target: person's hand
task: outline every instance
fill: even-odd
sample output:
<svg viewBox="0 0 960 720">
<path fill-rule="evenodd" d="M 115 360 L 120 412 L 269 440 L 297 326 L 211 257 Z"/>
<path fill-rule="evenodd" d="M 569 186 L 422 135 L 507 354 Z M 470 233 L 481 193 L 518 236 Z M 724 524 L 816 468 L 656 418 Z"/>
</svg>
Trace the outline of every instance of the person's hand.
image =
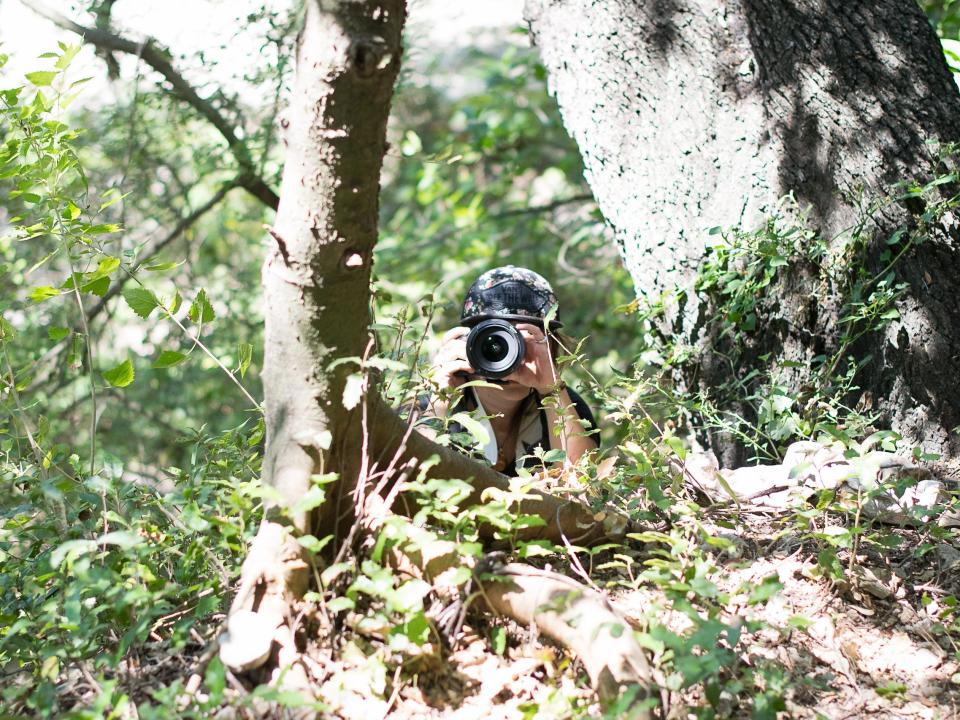
<svg viewBox="0 0 960 720">
<path fill-rule="evenodd" d="M 439 349 L 433 360 L 430 378 L 438 390 L 452 389 L 462 385 L 474 371 L 467 360 L 466 347 L 466 338 L 469 333 L 469 329 L 465 327 L 455 327 L 445 333 Z"/>
<path fill-rule="evenodd" d="M 526 323 L 518 323 L 516 327 L 523 337 L 525 344 L 524 360 L 516 371 L 504 379 L 536 390 L 540 395 L 545 396 L 554 390 L 559 381 L 554 360 L 550 355 L 548 339 L 540 328 L 535 325 Z"/>
</svg>

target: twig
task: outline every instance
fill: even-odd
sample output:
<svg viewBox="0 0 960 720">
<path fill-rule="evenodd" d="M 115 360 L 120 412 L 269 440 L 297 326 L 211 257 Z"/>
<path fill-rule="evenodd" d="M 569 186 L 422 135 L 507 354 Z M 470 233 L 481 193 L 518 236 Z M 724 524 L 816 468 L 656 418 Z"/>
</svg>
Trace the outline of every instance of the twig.
<svg viewBox="0 0 960 720">
<path fill-rule="evenodd" d="M 183 331 L 187 338 L 203 351 L 232 381 L 239 389 L 251 404 L 253 409 L 262 412 L 260 404 L 253 397 L 236 377 L 223 363 L 199 338 L 199 330 L 197 335 L 191 335 L 186 328 L 170 311 L 163 308 L 168 318 L 173 322 Z"/>
<path fill-rule="evenodd" d="M 592 193 L 584 193 L 564 198 L 558 199 L 551 202 L 539 205 L 532 205 L 524 207 L 513 208 L 496 213 L 487 216 L 487 220 L 497 220 L 522 215 L 546 213 L 570 204 L 592 201 L 594 198 Z"/>
<path fill-rule="evenodd" d="M 606 596 L 603 592 L 592 579 L 583 566 L 573 546 L 565 534 L 561 533 L 561 539 L 566 549 L 571 562 L 571 566 L 577 575 L 578 575 L 593 589 L 600 594 Z"/>
<path fill-rule="evenodd" d="M 385 720 L 389 714 L 399 695 L 402 686 L 399 681 L 402 669 L 402 665 L 398 665 L 395 671 L 393 681 L 393 690 L 382 715 L 380 720 Z"/>
</svg>

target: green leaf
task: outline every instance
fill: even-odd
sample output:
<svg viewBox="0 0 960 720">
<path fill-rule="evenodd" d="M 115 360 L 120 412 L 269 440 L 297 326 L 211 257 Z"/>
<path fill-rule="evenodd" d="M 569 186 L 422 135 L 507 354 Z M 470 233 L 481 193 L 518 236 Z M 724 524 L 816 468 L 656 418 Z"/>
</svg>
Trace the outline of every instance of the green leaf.
<svg viewBox="0 0 960 720">
<path fill-rule="evenodd" d="M 171 262 L 155 263 L 145 266 L 144 269 L 151 272 L 160 272 L 176 268 L 184 262 L 180 261 L 178 262 Z"/>
<path fill-rule="evenodd" d="M 330 565 L 321 573 L 321 585 L 325 588 L 329 586 L 331 582 L 352 567 L 351 563 L 343 562 Z"/>
<path fill-rule="evenodd" d="M 188 314 L 189 319 L 195 323 L 205 323 L 213 321 L 216 316 L 212 306 L 209 302 L 205 290 L 201 289 L 189 309 Z"/>
<path fill-rule="evenodd" d="M 25 75 L 26 79 L 34 85 L 40 87 L 50 86 L 52 82 L 58 73 L 55 71 L 35 71 L 37 72 L 26 73 Z"/>
<path fill-rule="evenodd" d="M 99 224 L 86 227 L 86 233 L 90 235 L 107 234 L 118 232 L 122 229 L 119 225 L 110 223 L 112 224 Z"/>
<path fill-rule="evenodd" d="M 765 578 L 757 585 L 751 591 L 748 601 L 749 605 L 764 603 L 783 589 L 783 584 L 780 582 L 778 574 L 774 573 Z"/>
<path fill-rule="evenodd" d="M 204 675 L 204 684 L 209 694 L 213 704 L 220 704 L 226 684 L 225 668 L 218 656 L 214 656 L 207 668 Z"/>
<path fill-rule="evenodd" d="M 490 440 L 489 434 L 486 428 L 477 420 L 467 413 L 461 412 L 454 415 L 449 419 L 453 422 L 456 422 L 463 426 L 480 446 L 486 446 Z"/>
<path fill-rule="evenodd" d="M 313 553 L 318 553 L 333 539 L 333 535 L 327 535 L 322 539 L 318 539 L 312 535 L 304 535 L 297 538 L 299 544 L 307 550 Z"/>
<path fill-rule="evenodd" d="M 347 597 L 337 597 L 327 603 L 327 609 L 330 611 L 335 613 L 343 610 L 352 609 L 355 605 L 354 601 Z"/>
<path fill-rule="evenodd" d="M 543 463 L 552 463 L 561 462 L 566 459 L 566 454 L 562 449 L 556 448 L 545 452 L 541 459 Z"/>
<path fill-rule="evenodd" d="M 133 382 L 135 375 L 134 369 L 131 361 L 129 358 L 113 368 L 103 373 L 104 379 L 111 385 L 115 387 L 125 387 L 129 385 Z"/>
<path fill-rule="evenodd" d="M 159 301 L 153 292 L 144 288 L 135 288 L 124 291 L 123 296 L 130 308 L 141 318 L 146 319 L 155 308 L 159 306 Z"/>
<path fill-rule="evenodd" d="M 343 406 L 348 410 L 352 410 L 358 405 L 363 394 L 364 376 L 356 373 L 353 373 L 347 378 L 342 397 Z"/>
<path fill-rule="evenodd" d="M 246 343 L 238 343 L 238 369 L 242 378 L 243 378 L 250 365 L 252 360 L 253 348 L 252 344 Z"/>
<path fill-rule="evenodd" d="M 62 563 L 69 557 L 74 558 L 82 554 L 94 551 L 97 547 L 96 541 L 88 539 L 77 539 L 67 541 L 58 546 L 50 555 L 50 566 L 55 569 L 59 568 Z"/>
<path fill-rule="evenodd" d="M 185 354 L 177 351 L 167 350 L 163 350 L 153 364 L 153 368 L 168 368 L 176 366 L 186 360 L 188 356 Z"/>
<path fill-rule="evenodd" d="M 32 301 L 37 303 L 42 302 L 53 297 L 60 295 L 60 290 L 51 286 L 40 286 L 32 289 L 27 297 Z"/>
<path fill-rule="evenodd" d="M 325 501 L 325 490 L 320 486 L 315 486 L 299 497 L 297 502 L 291 506 L 290 511 L 293 514 L 308 512 L 320 506 Z"/>
<path fill-rule="evenodd" d="M 90 293 L 99 297 L 103 297 L 109 288 L 110 282 L 109 277 L 103 276 L 95 279 L 81 286 L 81 289 L 85 292 Z"/>
<path fill-rule="evenodd" d="M 48 336 L 51 340 L 58 341 L 62 340 L 70 335 L 70 329 L 65 327 L 50 327 L 48 330 Z"/>
<path fill-rule="evenodd" d="M 169 314 L 174 315 L 178 311 L 182 303 L 182 297 L 179 290 L 175 290 L 175 293 L 168 308 Z"/>
<path fill-rule="evenodd" d="M 387 598 L 388 608 L 394 610 L 401 612 L 411 612 L 418 609 L 422 609 L 422 603 L 423 599 L 431 589 L 430 585 L 422 580 L 418 579 L 414 579 L 404 583 L 395 591 L 389 594 Z"/>
<path fill-rule="evenodd" d="M 812 620 L 801 615 L 794 615 L 787 619 L 787 625 L 793 628 L 795 628 L 801 631 L 805 631 L 814 624 Z"/>
<path fill-rule="evenodd" d="M 394 628 L 391 632 L 391 636 L 401 635 L 406 637 L 410 642 L 418 646 L 422 646 L 429 640 L 430 634 L 430 624 L 423 612 L 421 611 L 415 613 L 400 626 Z"/>
<path fill-rule="evenodd" d="M 60 669 L 60 663 L 59 658 L 55 655 L 51 655 L 46 658 L 42 664 L 40 672 L 40 676 L 45 679 L 52 681 L 55 681 L 58 677 Z"/>
<path fill-rule="evenodd" d="M 74 45 L 62 46 L 63 53 L 54 65 L 59 70 L 63 70 L 67 68 L 83 46 L 79 43 Z"/>
<path fill-rule="evenodd" d="M 101 545 L 114 545 L 124 549 L 134 547 L 143 543 L 143 538 L 135 533 L 125 530 L 120 530 L 106 533 L 98 538 L 97 542 Z"/>
<path fill-rule="evenodd" d="M 506 650 L 507 635 L 505 629 L 502 627 L 496 627 L 491 630 L 491 643 L 494 653 L 499 656 L 503 656 Z"/>
<path fill-rule="evenodd" d="M 96 276 L 105 276 L 110 274 L 120 266 L 121 262 L 119 258 L 110 256 L 101 260 L 94 274 Z"/>
</svg>

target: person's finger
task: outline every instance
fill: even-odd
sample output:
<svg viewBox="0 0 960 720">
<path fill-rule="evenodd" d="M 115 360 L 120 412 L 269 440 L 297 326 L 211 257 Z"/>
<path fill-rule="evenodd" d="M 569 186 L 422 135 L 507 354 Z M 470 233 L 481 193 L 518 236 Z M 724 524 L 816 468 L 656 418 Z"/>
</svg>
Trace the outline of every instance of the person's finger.
<svg viewBox="0 0 960 720">
<path fill-rule="evenodd" d="M 468 361 L 461 359 L 456 361 L 452 361 L 447 367 L 453 372 L 463 372 L 472 373 L 474 370 Z"/>
<path fill-rule="evenodd" d="M 442 337 L 442 343 L 445 343 L 452 339 L 465 337 L 469 332 L 469 328 L 461 326 L 456 326 L 446 331 Z"/>
<path fill-rule="evenodd" d="M 458 373 L 465 373 L 470 374 L 474 372 L 473 368 L 470 365 L 465 359 L 451 359 L 445 362 L 434 365 L 434 372 L 442 375 L 449 376 Z"/>
<path fill-rule="evenodd" d="M 458 353 L 454 352 L 440 356 L 438 356 L 434 361 L 434 365 L 448 366 L 455 365 L 469 365 L 466 354 L 462 352 Z"/>
<path fill-rule="evenodd" d="M 452 338 L 444 343 L 438 350 L 438 355 L 451 356 L 466 356 L 466 341 L 460 338 Z"/>
<path fill-rule="evenodd" d="M 525 338 L 529 338 L 537 342 L 541 342 L 545 340 L 545 335 L 542 329 L 541 329 L 535 325 L 527 323 L 519 323 L 515 326 Z"/>
</svg>

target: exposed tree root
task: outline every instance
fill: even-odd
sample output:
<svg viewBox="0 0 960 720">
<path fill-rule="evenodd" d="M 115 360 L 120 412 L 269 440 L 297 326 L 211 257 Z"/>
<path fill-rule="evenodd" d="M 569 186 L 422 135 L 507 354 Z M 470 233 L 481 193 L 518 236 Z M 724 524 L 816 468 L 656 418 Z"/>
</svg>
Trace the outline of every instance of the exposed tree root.
<svg viewBox="0 0 960 720">
<path fill-rule="evenodd" d="M 541 634 L 567 648 L 581 660 L 602 702 L 610 703 L 618 699 L 624 690 L 633 687 L 638 689 L 628 717 L 650 719 L 651 713 L 645 706 L 647 699 L 655 698 L 652 672 L 644 652 L 635 639 L 628 623 L 604 596 L 563 575 L 517 563 L 511 563 L 495 569 L 493 577 L 482 582 L 482 596 L 492 611 L 534 628 Z"/>
<path fill-rule="evenodd" d="M 309 566 L 305 559 L 306 552 L 285 527 L 273 522 L 264 522 L 251 544 L 250 551 L 242 567 L 238 591 L 231 607 L 227 630 L 220 638 L 220 656 L 225 665 L 239 672 L 244 672 L 261 666 L 270 658 L 275 642 L 280 649 L 279 665 L 289 664 L 295 654 L 293 635 L 296 619 L 294 613 L 309 584 Z"/>
<path fill-rule="evenodd" d="M 446 571 L 470 563 L 479 584 L 485 609 L 529 627 L 569 650 L 581 660 L 602 703 L 609 704 L 619 700 L 623 692 L 635 688 L 628 716 L 640 720 L 650 718 L 647 699 L 656 698 L 654 677 L 645 653 L 634 637 L 631 627 L 605 596 L 564 575 L 518 563 L 500 564 L 488 556 L 474 567 L 473 559 L 461 556 L 453 543 L 437 542 L 426 548 L 394 554 L 393 562 L 400 570 L 421 574 L 436 587 Z"/>
<path fill-rule="evenodd" d="M 635 639 L 628 623 L 603 595 L 564 575 L 520 564 L 492 565 L 489 560 L 476 567 L 483 608 L 534 629 L 567 649 L 580 658 L 602 703 L 616 702 L 627 689 L 636 688 L 629 717 L 643 719 L 652 717 L 644 702 L 653 695 L 655 684 L 645 653 Z M 277 668 L 287 668 L 286 675 L 273 672 L 273 679 L 308 690 L 308 684 L 297 683 L 297 652 L 293 639 L 295 624 L 294 612 L 310 580 L 302 548 L 284 527 L 266 521 L 256 537 L 242 571 L 240 587 L 232 607 L 229 629 L 221 639 L 221 660 L 236 671 L 248 671 L 264 664 L 271 656 L 272 649 L 278 648 Z M 392 565 L 410 575 L 420 575 L 435 584 L 445 571 L 474 561 L 459 554 L 453 543 L 437 543 L 422 552 L 393 552 Z M 364 532 L 376 532 L 388 514 L 381 508 L 364 522 Z"/>
<path fill-rule="evenodd" d="M 475 490 L 466 501 L 467 505 L 482 504 L 485 494 L 509 493 L 511 479 L 451 448 L 438 445 L 419 433 L 407 431 L 406 422 L 377 395 L 373 394 L 370 399 L 372 420 L 371 424 L 372 446 L 387 455 L 396 455 L 399 460 L 421 462 L 433 456 L 438 460 L 428 472 L 431 477 L 468 479 Z M 615 511 L 608 511 L 597 517 L 582 503 L 564 498 L 539 490 L 531 490 L 518 504 L 517 513 L 541 517 L 545 524 L 520 531 L 518 535 L 521 539 L 545 539 L 560 544 L 565 537 L 576 544 L 588 545 L 606 541 L 619 541 L 631 530 L 629 519 Z M 481 527 L 482 533 L 486 531 L 488 540 L 490 528 Z"/>
</svg>

